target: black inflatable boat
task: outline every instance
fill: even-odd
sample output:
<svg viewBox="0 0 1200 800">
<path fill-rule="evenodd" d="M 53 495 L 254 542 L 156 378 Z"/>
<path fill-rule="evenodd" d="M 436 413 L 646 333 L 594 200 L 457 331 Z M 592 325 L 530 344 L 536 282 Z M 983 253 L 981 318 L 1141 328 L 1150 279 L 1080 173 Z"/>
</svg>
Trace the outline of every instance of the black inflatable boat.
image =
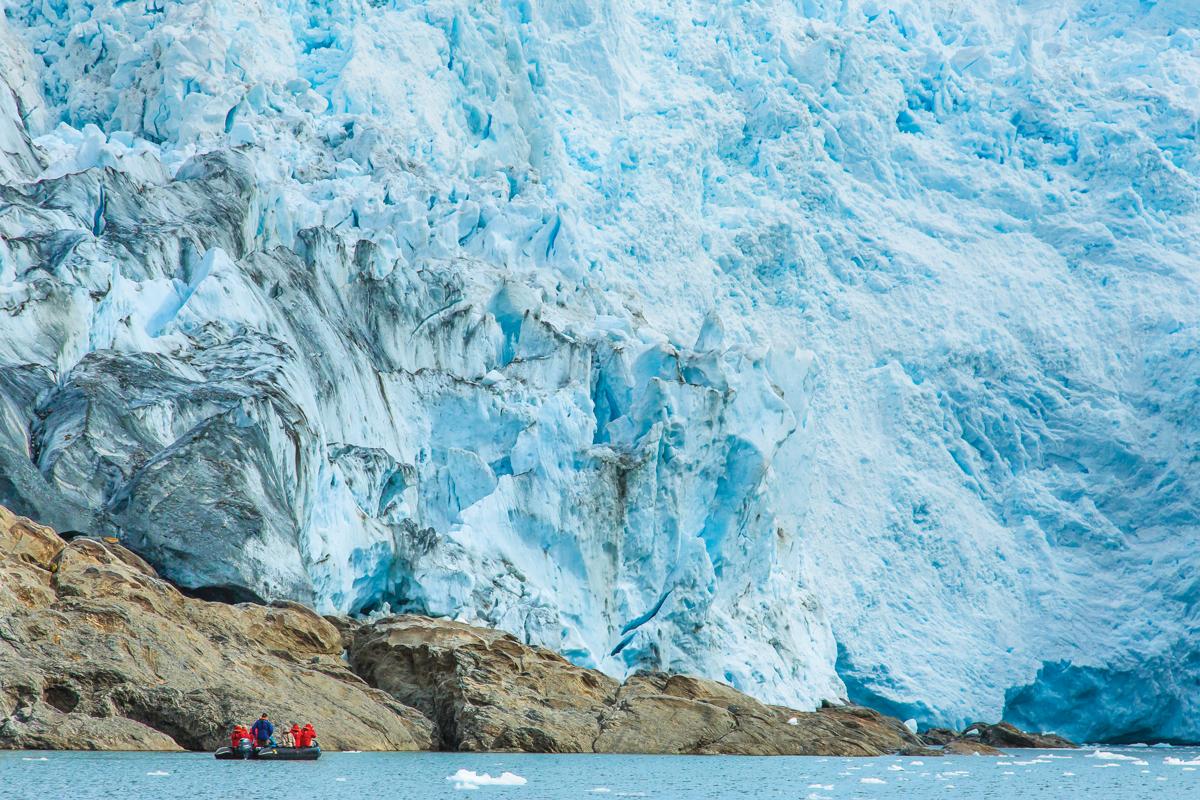
<svg viewBox="0 0 1200 800">
<path fill-rule="evenodd" d="M 282 747 L 270 746 L 259 748 L 252 747 L 246 742 L 237 748 L 221 747 L 215 753 L 215 758 L 221 760 L 262 760 L 285 761 L 309 761 L 318 759 L 321 753 L 321 748 L 317 745 L 309 747 Z"/>
</svg>

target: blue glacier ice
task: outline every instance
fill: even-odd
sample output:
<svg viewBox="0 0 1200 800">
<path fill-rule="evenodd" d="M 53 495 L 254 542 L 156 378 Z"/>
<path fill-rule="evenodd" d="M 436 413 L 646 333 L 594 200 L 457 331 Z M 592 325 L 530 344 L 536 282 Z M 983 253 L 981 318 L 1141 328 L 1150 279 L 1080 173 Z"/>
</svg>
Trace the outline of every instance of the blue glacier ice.
<svg viewBox="0 0 1200 800">
<path fill-rule="evenodd" d="M 228 599 L 296 597 L 331 611 L 417 610 L 497 626 L 618 675 L 650 666 L 702 674 L 798 708 L 848 697 L 930 726 L 1001 718 L 1087 740 L 1200 740 L 1200 5 L 1188 0 L 745 0 L 741 2 L 552 0 L 3 0 L 0 24 L 0 502 L 62 527 L 116 532 L 196 594 Z"/>
</svg>

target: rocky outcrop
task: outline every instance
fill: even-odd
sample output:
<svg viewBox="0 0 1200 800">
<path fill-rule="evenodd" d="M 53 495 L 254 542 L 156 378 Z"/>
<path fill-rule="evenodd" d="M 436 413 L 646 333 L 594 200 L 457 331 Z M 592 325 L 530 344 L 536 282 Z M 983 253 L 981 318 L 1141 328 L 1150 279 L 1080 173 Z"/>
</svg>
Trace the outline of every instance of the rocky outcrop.
<svg viewBox="0 0 1200 800">
<path fill-rule="evenodd" d="M 1062 749 L 1079 747 L 1075 743 L 1055 734 L 1040 734 L 1023 731 L 1009 723 L 1003 722 L 997 724 L 975 723 L 958 732 L 945 728 L 931 728 L 920 735 L 926 745 L 942 746 L 945 753 L 963 755 L 973 754 L 984 755 L 1000 755 L 1000 749 Z"/>
<path fill-rule="evenodd" d="M 965 738 L 957 739 L 946 744 L 943 749 L 943 754 L 952 755 L 969 755 L 1000 756 L 1004 754 L 998 749 L 975 740 Z"/>
<path fill-rule="evenodd" d="M 934 727 L 929 729 L 921 734 L 921 738 L 926 744 L 936 746 L 944 746 L 958 739 L 960 734 L 957 732 L 948 728 L 938 727 Z"/>
<path fill-rule="evenodd" d="M 409 750 L 429 748 L 432 726 L 419 713 L 366 684 L 350 671 L 343 659 L 341 635 L 330 623 L 303 606 L 230 605 L 185 597 L 138 556 L 116 542 L 82 538 L 66 542 L 52 530 L 0 509 L 0 748 L 141 749 L 212 749 L 222 743 L 234 722 L 247 722 L 264 709 L 279 721 L 312 721 L 328 748 Z"/>
<path fill-rule="evenodd" d="M 1056 734 L 1040 734 L 1023 731 L 1008 723 L 1003 722 L 995 724 L 976 723 L 963 730 L 963 737 L 977 736 L 980 743 L 997 748 L 1065 749 L 1079 747 L 1074 743 Z"/>
<path fill-rule="evenodd" d="M 973 725 L 962 733 L 937 728 L 917 737 L 897 720 L 860 707 L 826 707 L 812 713 L 766 705 L 726 685 L 681 675 L 641 673 L 621 682 L 497 630 L 420 616 L 395 616 L 368 623 L 337 617 L 323 618 L 298 603 L 228 605 L 185 596 L 139 556 L 114 539 L 76 538 L 69 540 L 0 506 L 0 748 L 139 750 L 212 749 L 222 743 L 231 725 L 265 710 L 279 721 L 313 721 L 327 749 L 350 749 L 707 754 L 867 756 L 889 753 L 998 755 L 1000 747 L 1071 747 L 1064 738 L 1025 733 L 1006 723 Z"/>
<path fill-rule="evenodd" d="M 920 741 L 898 721 L 863 708 L 833 708 L 807 713 L 763 704 L 723 684 L 679 675 L 645 674 L 634 676 L 622 684 L 601 673 L 573 665 L 554 652 L 526 645 L 499 631 L 417 616 L 398 616 L 346 631 L 352 665 L 368 682 L 423 712 L 435 725 L 440 747 L 461 750 L 530 750 L 542 752 L 876 755 L 920 746 Z"/>
</svg>

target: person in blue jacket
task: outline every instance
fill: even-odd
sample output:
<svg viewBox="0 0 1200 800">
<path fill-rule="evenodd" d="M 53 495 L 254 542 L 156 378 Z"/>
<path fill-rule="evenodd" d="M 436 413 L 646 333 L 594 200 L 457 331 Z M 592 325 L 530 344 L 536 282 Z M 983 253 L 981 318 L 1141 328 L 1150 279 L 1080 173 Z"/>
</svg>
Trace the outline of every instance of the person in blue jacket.
<svg viewBox="0 0 1200 800">
<path fill-rule="evenodd" d="M 268 714 L 263 713 L 250 729 L 258 747 L 266 747 L 270 743 L 272 735 L 274 731 L 274 726 L 269 720 Z"/>
</svg>

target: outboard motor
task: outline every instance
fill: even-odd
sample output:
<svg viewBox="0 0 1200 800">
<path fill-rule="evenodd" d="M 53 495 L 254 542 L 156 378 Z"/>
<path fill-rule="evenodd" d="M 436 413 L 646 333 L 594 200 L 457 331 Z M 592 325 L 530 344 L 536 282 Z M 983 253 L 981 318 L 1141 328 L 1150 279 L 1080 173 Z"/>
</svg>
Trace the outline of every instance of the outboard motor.
<svg viewBox="0 0 1200 800">
<path fill-rule="evenodd" d="M 249 758 L 252 754 L 254 748 L 249 738 L 241 738 L 238 744 L 237 751 L 243 758 Z"/>
</svg>

